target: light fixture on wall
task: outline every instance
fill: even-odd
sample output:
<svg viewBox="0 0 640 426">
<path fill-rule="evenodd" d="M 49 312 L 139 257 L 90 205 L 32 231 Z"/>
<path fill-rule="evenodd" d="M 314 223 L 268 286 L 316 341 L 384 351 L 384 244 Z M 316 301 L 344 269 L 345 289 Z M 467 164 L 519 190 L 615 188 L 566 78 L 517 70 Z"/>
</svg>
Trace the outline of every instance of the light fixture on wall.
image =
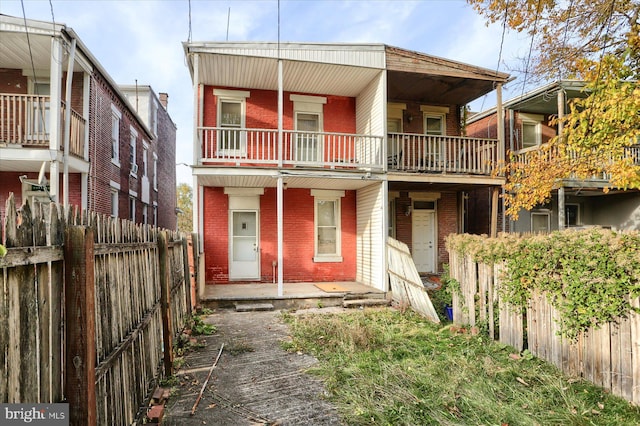
<svg viewBox="0 0 640 426">
<path fill-rule="evenodd" d="M 412 211 L 412 207 L 411 205 L 407 205 L 406 208 L 405 212 L 405 216 L 410 216 Z"/>
<path fill-rule="evenodd" d="M 405 111 L 404 113 L 406 121 L 409 123 L 411 123 L 413 119 L 413 117 L 410 112 Z"/>
</svg>

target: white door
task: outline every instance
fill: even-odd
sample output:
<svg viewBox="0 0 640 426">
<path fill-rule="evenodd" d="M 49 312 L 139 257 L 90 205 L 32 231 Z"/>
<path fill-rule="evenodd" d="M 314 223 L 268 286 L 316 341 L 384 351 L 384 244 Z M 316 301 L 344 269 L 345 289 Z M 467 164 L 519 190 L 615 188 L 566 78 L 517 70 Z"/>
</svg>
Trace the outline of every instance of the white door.
<svg viewBox="0 0 640 426">
<path fill-rule="evenodd" d="M 260 278 L 260 270 L 259 263 L 260 259 L 259 252 L 258 211 L 252 211 L 232 210 L 230 213 L 230 245 L 229 249 L 230 265 L 229 275 L 231 280 L 256 280 Z"/>
<path fill-rule="evenodd" d="M 436 246 L 435 233 L 435 210 L 414 209 L 412 213 L 412 249 L 413 259 L 416 265 L 418 272 L 436 273 L 435 262 Z"/>
</svg>

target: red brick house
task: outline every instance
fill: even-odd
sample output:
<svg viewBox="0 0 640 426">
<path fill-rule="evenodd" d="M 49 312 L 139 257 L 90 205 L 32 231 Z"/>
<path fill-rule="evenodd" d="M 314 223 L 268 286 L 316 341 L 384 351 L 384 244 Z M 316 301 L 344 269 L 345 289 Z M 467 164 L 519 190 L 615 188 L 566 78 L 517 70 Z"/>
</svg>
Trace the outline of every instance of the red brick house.
<svg viewBox="0 0 640 426">
<path fill-rule="evenodd" d="M 381 290 L 387 290 L 386 241 L 389 235 L 409 244 L 420 272 L 437 273 L 448 259 L 444 246 L 445 235 L 465 230 L 464 191 L 477 187 L 499 187 L 504 180 L 490 176 L 493 165 L 503 154 L 496 140 L 462 137 L 463 106 L 506 82 L 508 75 L 381 44 L 211 43 L 191 42 L 183 44 L 194 87 L 194 225 L 202 240 L 203 284 L 246 282 L 357 281 Z"/>
<path fill-rule="evenodd" d="M 547 232 L 573 227 L 600 226 L 623 230 L 640 230 L 640 202 L 637 191 L 633 190 L 624 191 L 611 189 L 606 195 L 602 189 L 609 185 L 607 176 L 594 176 L 589 180 L 565 179 L 553 193 L 549 202 L 535 207 L 529 211 L 521 211 L 516 221 L 504 220 L 504 230 L 514 232 Z M 569 111 L 568 104 L 572 99 L 589 96 L 584 90 L 585 82 L 573 80 L 559 80 L 539 87 L 527 93 L 504 102 L 504 121 L 505 149 L 509 153 L 526 160 L 526 156 L 554 137 L 560 129 L 552 120 Z M 473 115 L 468 122 L 467 131 L 470 136 L 483 137 L 495 137 L 497 131 L 496 108 Z M 487 205 L 489 198 L 487 191 L 482 189 L 471 193 L 469 203 L 479 207 Z M 486 217 L 476 216 L 470 226 L 476 233 L 488 232 L 488 221 Z M 640 147 L 630 147 L 628 153 L 638 158 Z"/>
<path fill-rule="evenodd" d="M 139 109 L 140 113 L 72 29 L 61 24 L 30 20 L 0 15 L 0 34 L 2 41 L 0 60 L 0 213 L 4 212 L 5 202 L 9 193 L 13 193 L 19 205 L 29 198 L 44 201 L 50 200 L 144 223 L 175 229 L 175 127 L 162 103 L 147 85 L 140 93 L 153 108 Z M 39 181 L 40 172 L 44 172 L 45 180 Z M 158 211 L 159 205 L 170 212 Z"/>
</svg>

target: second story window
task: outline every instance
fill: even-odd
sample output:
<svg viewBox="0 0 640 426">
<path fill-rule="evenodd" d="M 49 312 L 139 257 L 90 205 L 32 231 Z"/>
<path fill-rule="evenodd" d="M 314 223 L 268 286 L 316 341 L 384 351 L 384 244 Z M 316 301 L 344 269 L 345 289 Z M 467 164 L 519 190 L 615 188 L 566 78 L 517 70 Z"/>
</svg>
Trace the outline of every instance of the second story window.
<svg viewBox="0 0 640 426">
<path fill-rule="evenodd" d="M 148 177 L 148 151 L 149 147 L 147 143 L 143 141 L 143 147 L 142 168 L 142 176 L 147 177 Z"/>
<path fill-rule="evenodd" d="M 519 117 L 521 121 L 521 136 L 520 140 L 521 144 L 521 149 L 529 148 L 537 146 L 541 144 L 542 123 L 542 116 L 535 114 L 528 114 L 520 113 Z"/>
<path fill-rule="evenodd" d="M 327 97 L 300 95 L 291 94 L 290 99 L 294 103 L 295 125 L 295 160 L 299 162 L 316 162 L 323 161 L 323 143 L 322 136 L 318 133 L 323 131 L 323 118 L 324 106 L 327 102 Z"/>
<path fill-rule="evenodd" d="M 120 164 L 119 156 L 120 150 L 120 139 L 119 135 L 120 131 L 120 124 L 121 114 L 112 104 L 111 129 L 111 162 L 119 166 Z"/>
<path fill-rule="evenodd" d="M 444 115 L 436 114 L 425 114 L 424 119 L 424 133 L 428 135 L 445 135 L 445 119 Z"/>
<path fill-rule="evenodd" d="M 245 132 L 241 130 L 246 127 L 245 119 L 246 113 L 246 99 L 251 94 L 247 91 L 243 91 L 219 89 L 214 89 L 214 94 L 217 98 L 217 125 L 218 129 L 216 132 L 217 146 L 216 148 L 218 156 L 232 156 L 243 155 L 246 151 L 246 137 Z"/>
<path fill-rule="evenodd" d="M 130 128 L 130 153 L 129 158 L 131 166 L 131 173 L 133 176 L 137 176 L 137 171 L 138 171 L 136 154 L 137 146 L 137 139 L 138 135 L 134 128 Z"/>
</svg>

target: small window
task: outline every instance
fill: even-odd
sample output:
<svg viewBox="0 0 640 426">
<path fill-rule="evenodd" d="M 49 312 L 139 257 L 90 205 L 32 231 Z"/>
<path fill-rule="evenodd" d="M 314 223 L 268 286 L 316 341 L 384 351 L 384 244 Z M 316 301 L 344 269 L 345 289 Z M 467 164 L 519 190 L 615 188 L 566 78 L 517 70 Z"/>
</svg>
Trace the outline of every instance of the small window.
<svg viewBox="0 0 640 426">
<path fill-rule="evenodd" d="M 414 200 L 413 205 L 414 210 L 435 210 L 435 201 L 415 201 Z"/>
<path fill-rule="evenodd" d="M 444 135 L 445 133 L 444 123 L 445 123 L 445 115 L 429 114 L 425 114 L 424 119 L 424 133 L 428 135 Z"/>
<path fill-rule="evenodd" d="M 136 218 L 136 214 L 135 210 L 136 204 L 136 200 L 134 197 L 130 197 L 129 200 L 129 214 L 130 212 L 129 219 L 134 222 L 135 222 Z"/>
<path fill-rule="evenodd" d="M 154 152 L 153 157 L 153 187 L 156 192 L 158 189 L 157 183 L 158 181 L 157 177 L 158 173 L 158 169 L 157 165 L 158 161 L 158 156 Z"/>
<path fill-rule="evenodd" d="M 315 228 L 315 251 L 314 262 L 342 262 L 341 251 L 341 198 L 345 192 L 341 191 L 332 191 L 312 190 L 312 194 L 315 198 L 314 220 Z"/>
<path fill-rule="evenodd" d="M 387 121 L 387 129 L 389 133 L 402 133 L 402 119 L 398 118 L 389 118 Z"/>
<path fill-rule="evenodd" d="M 112 148 L 112 160 L 115 164 L 119 165 L 119 130 L 120 120 L 117 115 L 113 114 L 112 117 L 112 130 L 111 134 Z"/>
<path fill-rule="evenodd" d="M 118 217 L 119 212 L 118 211 L 118 190 L 112 188 L 111 191 L 111 216 L 114 217 Z"/>
<path fill-rule="evenodd" d="M 550 214 L 547 212 L 531 212 L 531 232 L 536 233 L 546 233 L 550 232 Z"/>
<path fill-rule="evenodd" d="M 148 175 L 148 148 L 144 142 L 143 144 L 145 145 L 143 150 L 142 167 L 142 176 L 147 177 Z"/>
<path fill-rule="evenodd" d="M 539 123 L 525 121 L 522 124 L 522 147 L 527 148 L 536 146 L 540 144 L 540 128 L 541 124 Z"/>
<path fill-rule="evenodd" d="M 131 127 L 130 140 L 130 152 L 129 157 L 131 168 L 130 172 L 132 176 L 137 176 L 137 160 L 136 156 L 137 144 L 137 138 L 138 136 L 136 131 Z"/>
</svg>

